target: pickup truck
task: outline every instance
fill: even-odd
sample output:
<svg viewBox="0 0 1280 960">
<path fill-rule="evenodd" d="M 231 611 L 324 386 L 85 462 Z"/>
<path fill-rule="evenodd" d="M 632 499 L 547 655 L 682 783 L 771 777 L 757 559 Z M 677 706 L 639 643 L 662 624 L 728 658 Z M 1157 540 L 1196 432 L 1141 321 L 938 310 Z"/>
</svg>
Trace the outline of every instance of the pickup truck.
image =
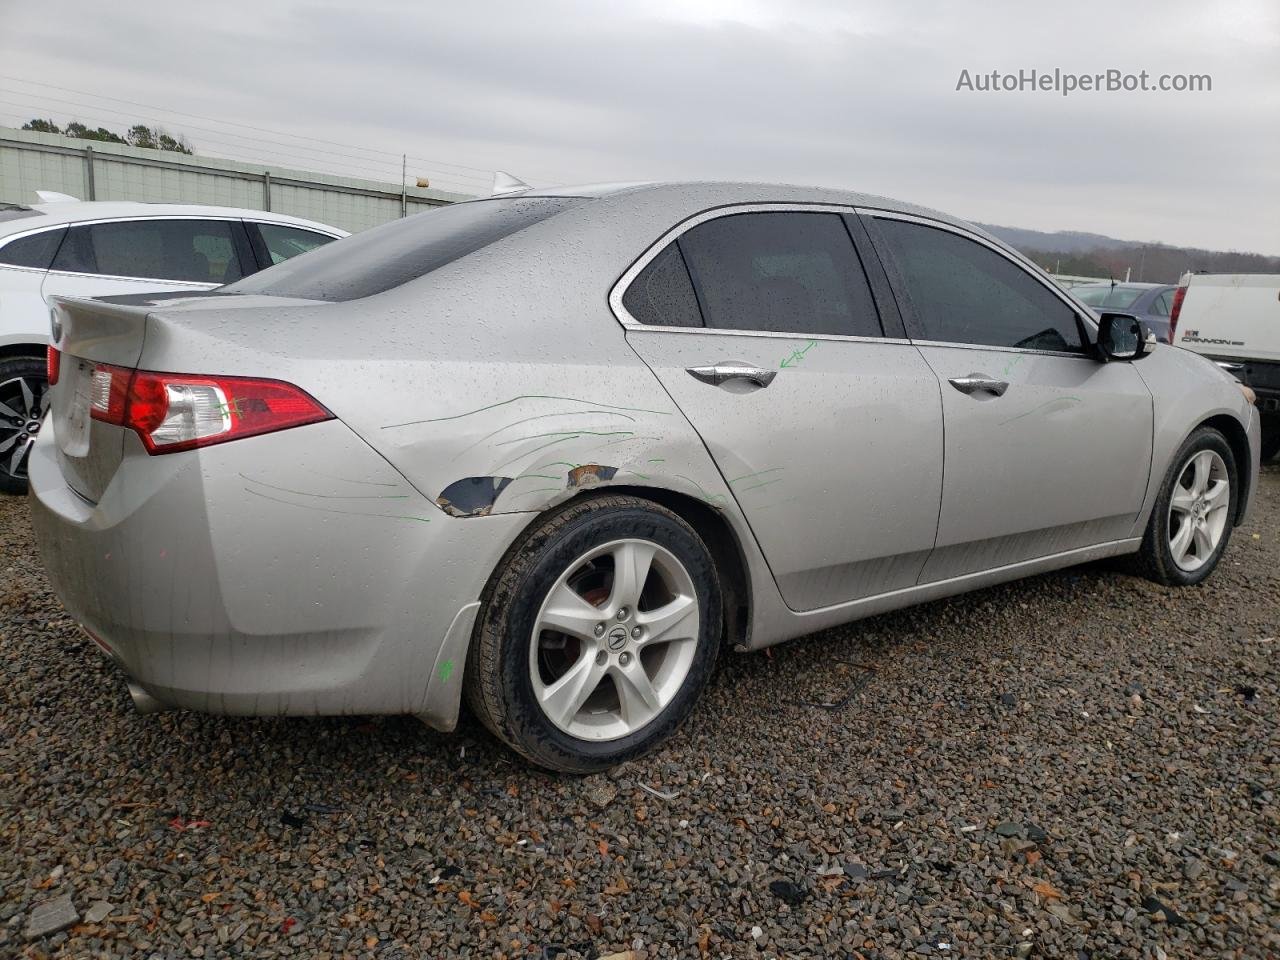
<svg viewBox="0 0 1280 960">
<path fill-rule="evenodd" d="M 1256 393 L 1262 433 L 1262 461 L 1266 462 L 1280 452 L 1280 274 L 1211 274 L 1189 273 L 1183 276 L 1175 292 L 1171 310 L 1171 344 L 1211 358 Z"/>
</svg>

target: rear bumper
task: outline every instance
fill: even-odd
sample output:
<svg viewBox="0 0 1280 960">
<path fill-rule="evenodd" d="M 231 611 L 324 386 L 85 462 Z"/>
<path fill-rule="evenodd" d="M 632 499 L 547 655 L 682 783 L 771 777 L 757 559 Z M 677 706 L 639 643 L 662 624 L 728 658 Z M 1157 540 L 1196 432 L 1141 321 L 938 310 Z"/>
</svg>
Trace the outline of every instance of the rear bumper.
<svg viewBox="0 0 1280 960">
<path fill-rule="evenodd" d="M 412 713 L 445 730 L 455 725 L 467 645 L 483 584 L 528 517 L 511 515 L 457 519 L 446 516 L 338 420 L 179 454 L 150 458 L 130 433 L 124 460 L 97 505 L 87 502 L 67 486 L 57 465 L 52 431 L 31 450 L 29 497 L 37 540 L 53 586 L 71 615 L 105 643 L 133 680 L 163 704 L 208 712 L 253 715 Z"/>
</svg>

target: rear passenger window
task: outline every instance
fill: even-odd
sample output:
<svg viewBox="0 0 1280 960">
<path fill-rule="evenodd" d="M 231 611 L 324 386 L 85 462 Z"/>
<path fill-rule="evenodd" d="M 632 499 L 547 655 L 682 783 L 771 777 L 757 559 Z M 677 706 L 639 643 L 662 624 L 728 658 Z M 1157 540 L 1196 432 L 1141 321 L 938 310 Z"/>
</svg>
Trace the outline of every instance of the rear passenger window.
<svg viewBox="0 0 1280 960">
<path fill-rule="evenodd" d="M 242 275 L 230 221 L 162 220 L 157 219 L 82 225 L 72 227 L 53 265 L 53 269 L 110 276 L 205 283 L 226 283 L 239 279 Z"/>
<path fill-rule="evenodd" d="M 1155 299 L 1150 310 L 1150 314 L 1158 316 L 1169 316 L 1171 309 L 1171 291 L 1166 290 L 1159 294 Z"/>
<path fill-rule="evenodd" d="M 900 272 L 920 330 L 915 333 L 919 338 L 932 341 L 1075 352 L 1082 349 L 1073 309 L 1017 264 L 983 245 L 949 231 L 897 219 L 877 218 L 877 225 Z"/>
<path fill-rule="evenodd" d="M 697 293 L 707 328 L 764 331 L 785 334 L 818 334 L 881 337 L 879 318 L 862 266 L 842 218 L 833 213 L 779 211 L 728 215 L 702 223 L 680 236 L 679 242 Z"/>
<path fill-rule="evenodd" d="M 48 269 L 51 264 L 66 231 L 65 226 L 13 240 L 0 247 L 0 263 L 17 266 Z"/>
<path fill-rule="evenodd" d="M 269 223 L 257 223 L 253 225 L 258 229 L 272 264 L 277 264 L 331 242 L 336 238 L 300 228 Z"/>
<path fill-rule="evenodd" d="M 684 259 L 676 243 L 672 242 L 659 253 L 635 278 L 628 287 L 623 297 L 623 306 L 639 323 L 662 326 L 701 327 L 703 323 L 698 304 Z"/>
</svg>

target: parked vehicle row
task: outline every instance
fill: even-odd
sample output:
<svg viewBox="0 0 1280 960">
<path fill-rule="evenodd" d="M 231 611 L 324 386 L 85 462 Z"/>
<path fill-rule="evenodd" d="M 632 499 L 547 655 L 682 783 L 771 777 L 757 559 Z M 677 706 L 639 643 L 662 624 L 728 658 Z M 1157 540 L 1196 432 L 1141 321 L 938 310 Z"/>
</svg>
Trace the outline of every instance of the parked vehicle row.
<svg viewBox="0 0 1280 960">
<path fill-rule="evenodd" d="M 1174 297 L 1173 310 L 1174 344 L 1210 358 L 1256 392 L 1262 431 L 1262 458 L 1265 463 L 1280 453 L 1280 275 L 1247 274 L 1217 275 L 1189 273 L 1183 277 Z"/>
<path fill-rule="evenodd" d="M 1260 425 L 1248 392 L 1212 362 L 1148 339 L 1134 316 L 1090 309 L 1005 245 L 962 221 L 919 208 L 841 191 L 737 184 L 650 184 L 518 192 L 392 222 L 207 293 L 179 293 L 78 301 L 55 296 L 51 424 L 30 450 L 32 519 L 50 578 L 68 610 L 125 669 L 138 704 L 245 714 L 414 713 L 440 729 L 453 729 L 462 697 L 496 735 L 529 760 L 555 770 L 592 771 L 649 750 L 687 717 L 723 646 L 751 650 L 875 613 L 1097 558 L 1125 554 L 1157 582 L 1193 584 L 1211 574 L 1256 488 Z"/>
<path fill-rule="evenodd" d="M 1098 312 L 1106 311 L 1121 312 L 1135 316 L 1147 326 L 1161 342 L 1170 342 L 1170 316 L 1175 286 L 1168 284 L 1140 283 L 1113 283 L 1080 284 L 1071 288 L 1072 295 Z"/>
<path fill-rule="evenodd" d="M 345 231 L 309 221 L 267 212 L 229 208 L 121 202 L 82 202 L 68 198 L 34 205 L 0 205 L 0 492 L 17 493 L 26 489 L 27 458 L 46 405 L 46 346 L 49 341 L 49 298 L 55 295 L 83 297 L 166 290 L 212 289 L 347 235 Z"/>
</svg>

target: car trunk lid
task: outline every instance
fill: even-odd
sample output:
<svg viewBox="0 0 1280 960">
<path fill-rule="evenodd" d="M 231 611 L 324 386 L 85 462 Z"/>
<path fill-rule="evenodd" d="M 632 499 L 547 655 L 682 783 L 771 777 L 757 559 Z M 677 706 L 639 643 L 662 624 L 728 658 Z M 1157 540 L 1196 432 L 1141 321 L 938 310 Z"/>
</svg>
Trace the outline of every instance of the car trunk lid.
<svg viewBox="0 0 1280 960">
<path fill-rule="evenodd" d="M 50 415 L 60 469 L 68 485 L 78 494 L 96 504 L 122 460 L 126 429 L 91 418 L 90 411 L 96 387 L 94 372 L 100 363 L 129 368 L 137 366 L 145 338 L 148 307 L 56 297 L 51 300 L 55 339 L 54 347 L 60 351 L 58 379 L 50 388 Z"/>
</svg>

